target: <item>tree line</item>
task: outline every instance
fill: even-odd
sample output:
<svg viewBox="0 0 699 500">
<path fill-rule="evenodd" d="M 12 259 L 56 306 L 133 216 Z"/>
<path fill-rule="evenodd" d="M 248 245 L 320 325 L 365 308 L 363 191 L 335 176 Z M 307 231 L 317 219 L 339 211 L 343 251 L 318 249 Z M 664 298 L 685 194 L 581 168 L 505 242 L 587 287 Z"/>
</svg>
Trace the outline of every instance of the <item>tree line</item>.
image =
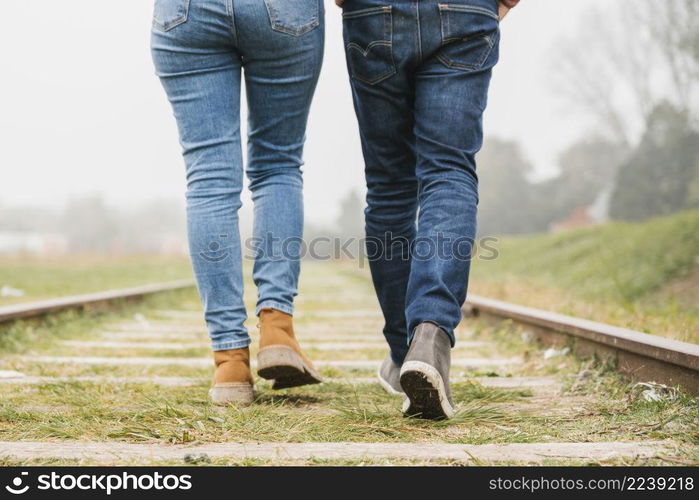
<svg viewBox="0 0 699 500">
<path fill-rule="evenodd" d="M 547 231 L 584 209 L 588 220 L 638 220 L 699 207 L 699 114 L 697 110 L 697 89 L 699 85 L 699 0 L 621 0 L 603 9 L 590 9 L 580 23 L 579 32 L 559 41 L 554 50 L 554 90 L 566 103 L 589 118 L 591 132 L 582 137 L 559 155 L 557 176 L 542 182 L 531 182 L 533 169 L 516 142 L 495 139 L 487 141 L 479 157 L 480 196 L 479 225 L 481 234 L 517 234 Z"/>
</svg>

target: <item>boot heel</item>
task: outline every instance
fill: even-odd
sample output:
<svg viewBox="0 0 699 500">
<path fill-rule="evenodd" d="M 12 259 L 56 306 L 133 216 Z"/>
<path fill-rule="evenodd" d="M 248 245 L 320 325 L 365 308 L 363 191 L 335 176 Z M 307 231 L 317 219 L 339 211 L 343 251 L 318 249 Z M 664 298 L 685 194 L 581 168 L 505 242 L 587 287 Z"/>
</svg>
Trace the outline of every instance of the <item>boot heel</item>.
<svg viewBox="0 0 699 500">
<path fill-rule="evenodd" d="M 219 383 L 209 390 L 209 395 L 213 404 L 220 405 L 234 404 L 247 405 L 251 404 L 254 400 L 255 396 L 255 391 L 253 385 L 246 383 L 227 383 Z"/>
<path fill-rule="evenodd" d="M 270 380 L 298 376 L 304 374 L 304 363 L 300 356 L 292 349 L 288 347 L 279 345 L 262 348 L 258 353 L 257 373 L 260 377 Z"/>
<path fill-rule="evenodd" d="M 257 372 L 259 376 L 265 379 L 274 381 L 271 389 L 282 389 L 295 387 L 304 385 L 321 383 L 321 379 L 320 374 L 304 362 L 302 358 L 292 349 L 286 346 L 278 345 L 261 348 L 258 354 L 258 359 Z"/>
</svg>

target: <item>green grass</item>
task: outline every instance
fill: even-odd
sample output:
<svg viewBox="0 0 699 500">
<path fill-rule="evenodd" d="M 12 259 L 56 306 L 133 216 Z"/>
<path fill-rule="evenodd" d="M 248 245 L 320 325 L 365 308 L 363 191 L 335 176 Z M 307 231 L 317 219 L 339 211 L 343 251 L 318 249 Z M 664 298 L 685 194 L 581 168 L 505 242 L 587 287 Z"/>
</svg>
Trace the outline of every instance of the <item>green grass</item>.
<svg viewBox="0 0 699 500">
<path fill-rule="evenodd" d="M 152 366 L 111 366 L 37 363 L 31 355 L 192 356 L 208 356 L 204 349 L 155 352 L 135 347 L 113 350 L 97 346 L 68 349 L 60 340 L 99 340 L 104 332 L 117 330 L 121 323 L 133 324 L 137 312 L 153 323 L 175 327 L 201 325 L 201 319 L 170 317 L 164 310 L 200 311 L 195 289 L 153 295 L 142 301 L 100 311 L 68 312 L 38 321 L 20 322 L 0 327 L 0 370 L 17 370 L 27 375 L 63 377 L 93 375 L 117 377 L 176 376 L 200 379 L 190 387 L 169 387 L 137 381 L 122 382 L 72 381 L 40 385 L 4 384 L 0 387 L 0 441 L 54 441 L 69 440 L 167 444 L 219 442 L 389 442 L 477 444 L 498 443 L 637 441 L 664 440 L 675 448 L 662 457 L 591 462 L 551 459 L 547 464 L 610 464 L 659 465 L 696 463 L 699 440 L 697 400 L 670 389 L 660 401 L 645 401 L 643 388 L 625 380 L 601 363 L 579 361 L 569 355 L 544 360 L 542 347 L 528 343 L 519 326 L 470 320 L 458 331 L 459 339 L 493 342 L 485 349 L 462 350 L 454 356 L 524 357 L 524 364 L 489 370 L 452 369 L 453 380 L 468 377 L 551 376 L 559 385 L 526 389 L 489 388 L 474 381 L 459 381 L 452 386 L 458 412 L 453 420 L 437 422 L 403 418 L 400 398 L 386 394 L 378 384 L 351 384 L 334 381 L 283 391 L 272 391 L 268 383 L 258 380 L 259 397 L 249 407 L 217 407 L 208 402 L 208 390 L 213 367 Z M 296 325 L 303 345 L 306 330 L 327 341 L 347 334 L 340 326 L 363 335 L 374 332 L 380 341 L 380 320 L 356 316 L 327 319 L 312 313 L 317 309 L 370 309 L 373 298 L 368 276 L 348 263 L 306 264 L 301 293 L 308 298 Z M 285 462 L 281 460 L 210 459 L 196 465 L 277 465 L 287 463 L 317 465 L 362 465 L 417 464 L 426 462 L 406 460 L 345 460 Z M 309 350 L 314 359 L 380 359 L 381 351 L 369 346 L 363 350 L 339 352 Z M 0 459 L 0 465 L 95 464 L 89 461 Z M 375 377 L 374 370 L 321 369 L 325 377 Z M 248 287 L 247 305 L 251 311 L 255 299 L 252 287 Z M 352 300 L 332 300 L 335 289 Z M 435 461 L 440 465 L 463 465 L 465 461 Z M 166 465 L 181 465 L 176 459 Z M 251 318 L 251 332 L 256 332 Z"/>
<path fill-rule="evenodd" d="M 646 402 L 637 386 L 619 377 L 607 367 L 591 363 L 582 364 L 569 356 L 544 361 L 538 348 L 525 342 L 516 328 L 506 325 L 475 324 L 474 338 L 495 340 L 493 356 L 506 356 L 516 352 L 525 355 L 527 362 L 510 373 L 470 372 L 474 375 L 555 375 L 563 382 L 562 387 L 533 390 L 488 388 L 470 380 L 452 385 L 459 412 L 454 419 L 438 423 L 404 418 L 400 412 L 400 399 L 388 395 L 377 385 L 353 385 L 333 382 L 283 391 L 270 391 L 268 383 L 257 381 L 261 391 L 256 403 L 246 408 L 211 406 L 206 393 L 211 369 L 172 367 L 109 367 L 66 365 L 43 366 L 30 361 L 14 362 L 14 353 L 50 353 L 55 347 L 55 341 L 66 338 L 88 338 L 100 332 L 104 324 L 130 321 L 136 311 L 150 317 L 167 308 L 187 310 L 197 301 L 192 290 L 156 295 L 139 304 L 132 304 L 120 311 L 68 313 L 37 325 L 17 325 L 1 348 L 5 354 L 2 368 L 17 368 L 28 374 L 66 376 L 82 374 L 196 376 L 202 381 L 190 387 L 163 387 L 148 383 L 63 382 L 45 385 L 5 385 L 0 401 L 0 440 L 101 440 L 143 443 L 170 443 L 250 441 L 317 442 L 437 442 L 473 444 L 554 441 L 667 440 L 677 443 L 678 451 L 669 458 L 681 461 L 691 461 L 697 445 L 697 400 L 673 391 L 665 400 Z M 264 464 L 269 462 L 219 460 L 215 463 Z M 344 371 L 337 374 L 371 376 L 371 372 Z"/>
<path fill-rule="evenodd" d="M 169 308 L 187 308 L 197 303 L 196 292 L 191 288 L 147 296 L 139 303 L 117 302 L 108 307 L 86 312 L 75 310 L 69 310 L 56 314 L 49 315 L 37 320 L 18 321 L 0 324 L 0 360 L 11 354 L 34 352 L 49 354 L 57 348 L 57 341 L 88 339 L 97 331 L 104 330 L 104 325 L 119 322 L 127 322 L 143 310 Z"/>
<path fill-rule="evenodd" d="M 155 387 L 149 384 L 130 385 L 127 392 L 124 387 L 86 383 L 64 383 L 16 391 L 1 400 L 0 407 L 0 440 L 38 440 L 69 439 L 172 443 L 241 441 L 328 442 L 338 441 L 401 442 L 452 436 L 449 442 L 459 442 L 457 428 L 485 427 L 511 420 L 491 404 L 488 389 L 478 388 L 478 397 L 462 406 L 456 418 L 451 422 L 435 423 L 401 417 L 398 399 L 389 397 L 379 387 L 363 386 L 352 391 L 339 384 L 326 384 L 321 387 L 262 393 L 255 404 L 244 408 L 219 408 L 209 404 L 205 386 L 184 389 Z M 493 394 L 494 401 L 516 400 L 522 397 L 518 392 L 505 395 L 496 390 Z M 468 388 L 462 388 L 460 395 L 468 395 Z"/>
<path fill-rule="evenodd" d="M 191 278 L 192 274 L 188 259 L 181 257 L 151 256 L 114 256 L 81 255 L 77 256 L 42 258 L 22 256 L 0 258 L 0 286 L 8 286 L 25 292 L 23 297 L 0 297 L 0 306 L 12 303 L 58 297 L 68 295 L 102 291 L 107 289 L 129 287 L 172 280 Z"/>
<path fill-rule="evenodd" d="M 638 223 L 615 222 L 573 231 L 536 236 L 503 238 L 496 244 L 499 254 L 495 261 L 478 260 L 473 263 L 471 292 L 525 304 L 544 309 L 550 309 L 697 343 L 699 339 L 699 211 L 692 211 Z"/>
<path fill-rule="evenodd" d="M 277 392 L 265 391 L 250 407 L 214 407 L 207 401 L 205 385 L 188 388 L 164 388 L 146 384 L 123 386 L 86 383 L 66 383 L 14 391 L 0 399 L 0 440 L 113 440 L 143 443 L 170 443 L 248 441 L 319 442 L 434 442 L 479 444 L 490 443 L 558 441 L 673 440 L 680 446 L 697 446 L 697 402 L 680 393 L 659 402 L 645 402 L 637 389 L 612 373 L 596 372 L 594 387 L 577 386 L 574 393 L 587 396 L 584 405 L 571 411 L 555 412 L 544 403 L 538 404 L 535 413 L 510 410 L 530 397 L 520 391 L 506 391 L 481 387 L 473 383 L 458 384 L 455 389 L 460 411 L 451 421 L 433 422 L 402 418 L 399 408 L 399 400 L 384 393 L 379 387 L 369 386 L 348 390 L 346 386 L 329 383 L 319 386 Z"/>
</svg>

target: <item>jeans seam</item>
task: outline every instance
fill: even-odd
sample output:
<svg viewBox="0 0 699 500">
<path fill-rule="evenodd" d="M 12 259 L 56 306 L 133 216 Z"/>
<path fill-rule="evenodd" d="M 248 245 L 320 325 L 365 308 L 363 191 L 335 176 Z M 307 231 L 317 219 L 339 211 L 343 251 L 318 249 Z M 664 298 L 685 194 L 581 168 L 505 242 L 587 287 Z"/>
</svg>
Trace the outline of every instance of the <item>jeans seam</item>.
<svg viewBox="0 0 699 500">
<path fill-rule="evenodd" d="M 418 57 L 418 61 L 422 61 L 423 58 L 422 53 L 421 34 L 420 15 L 419 6 L 419 2 L 416 1 L 415 4 L 416 19 L 417 33 L 417 43 Z"/>
<path fill-rule="evenodd" d="M 490 45 L 488 49 L 477 63 L 472 65 L 466 65 L 455 62 L 441 54 L 436 55 L 436 58 L 448 67 L 465 71 L 474 71 L 482 68 L 490 55 L 495 45 L 494 39 L 496 34 L 492 34 L 494 35 L 481 37 Z M 443 40 L 444 42 L 458 40 L 462 40 L 458 38 L 452 38 L 454 39 Z M 465 39 L 464 41 L 472 40 L 473 38 Z"/>
<path fill-rule="evenodd" d="M 265 4 L 272 30 L 293 36 L 300 36 L 311 31 L 320 25 L 320 10 L 321 12 L 320 0 L 318 0 L 317 7 L 317 13 L 314 19 L 309 23 L 303 26 L 296 28 L 287 27 L 281 24 L 273 8 L 271 7 L 269 2 L 265 0 Z"/>
<path fill-rule="evenodd" d="M 385 16 L 385 32 L 387 31 L 389 34 L 388 38 L 390 42 L 390 47 L 391 66 L 395 74 L 396 70 L 395 62 L 393 56 L 393 26 L 392 9 L 390 6 L 387 10 L 387 16 Z"/>
<path fill-rule="evenodd" d="M 302 27 L 297 29 L 293 29 L 278 25 L 272 24 L 272 29 L 279 32 L 290 35 L 295 36 L 300 36 L 310 31 L 319 26 L 320 21 L 317 19 L 312 22 Z"/>
<path fill-rule="evenodd" d="M 439 3 L 438 7 L 440 11 L 462 12 L 480 14 L 485 15 L 499 21 L 499 17 L 494 13 L 484 8 L 479 7 L 475 6 L 468 6 L 455 4 L 451 4 Z"/>
<path fill-rule="evenodd" d="M 259 315 L 260 311 L 264 309 L 274 309 L 287 314 L 293 315 L 293 305 L 289 305 L 285 304 L 272 300 L 266 300 L 257 305 L 256 310 L 256 315 Z"/>
<path fill-rule="evenodd" d="M 153 21 L 153 25 L 162 31 L 165 32 L 169 31 L 180 25 L 185 23 L 188 19 L 190 4 L 191 0 L 184 0 L 184 13 L 179 17 L 169 22 L 161 23 L 156 20 L 154 15 Z"/>
<path fill-rule="evenodd" d="M 349 50 L 354 49 L 358 50 L 366 57 L 371 47 L 378 46 L 384 46 L 388 47 L 390 56 L 390 69 L 384 73 L 371 79 L 365 78 L 356 74 L 355 70 L 350 68 L 352 78 L 363 82 L 369 85 L 374 85 L 392 76 L 397 73 L 393 53 L 393 38 L 392 7 L 390 6 L 377 7 L 364 9 L 357 11 L 347 12 L 343 12 L 343 19 L 349 19 L 365 17 L 371 15 L 380 14 L 384 16 L 384 37 L 389 39 L 379 40 L 370 43 L 365 51 L 357 44 L 350 41 L 345 48 L 349 60 Z"/>
<path fill-rule="evenodd" d="M 251 339 L 249 338 L 244 340 L 230 341 L 222 341 L 212 342 L 212 350 L 216 351 L 245 348 L 251 344 Z"/>
<path fill-rule="evenodd" d="M 351 19 L 369 16 L 371 15 L 383 13 L 391 11 L 391 6 L 383 6 L 379 7 L 375 7 L 357 10 L 356 11 L 344 12 L 342 14 L 343 19 Z"/>
<path fill-rule="evenodd" d="M 235 23 L 235 14 L 233 4 L 233 0 L 226 0 L 226 5 L 228 17 L 229 29 L 235 45 L 237 45 L 237 31 Z"/>
<path fill-rule="evenodd" d="M 392 43 L 388 41 L 384 40 L 376 40 L 367 45 L 366 50 L 365 50 L 358 44 L 354 42 L 349 42 L 346 47 L 348 49 L 354 48 L 362 53 L 366 57 L 372 47 L 377 46 L 384 46 L 392 48 Z"/>
</svg>

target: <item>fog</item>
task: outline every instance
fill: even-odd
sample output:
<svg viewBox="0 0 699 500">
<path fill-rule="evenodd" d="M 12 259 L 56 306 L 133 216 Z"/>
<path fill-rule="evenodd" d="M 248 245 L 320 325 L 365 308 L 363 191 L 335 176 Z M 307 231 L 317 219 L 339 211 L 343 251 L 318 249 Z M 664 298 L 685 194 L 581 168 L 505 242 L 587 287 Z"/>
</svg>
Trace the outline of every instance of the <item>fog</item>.
<svg viewBox="0 0 699 500">
<path fill-rule="evenodd" d="M 123 0 L 117 3 L 100 0 L 73 0 L 69 2 L 5 0 L 0 22 L 3 74 L 0 96 L 0 130 L 2 173 L 0 205 L 60 205 L 70 198 L 87 194 L 101 194 L 111 205 L 124 206 L 157 198 L 181 198 L 184 188 L 184 176 L 174 120 L 153 70 L 148 47 L 152 0 Z M 542 173 L 555 169 L 555 157 L 587 123 L 582 119 L 572 119 L 563 102 L 553 97 L 554 84 L 549 77 L 553 46 L 560 35 L 571 32 L 584 8 L 601 0 L 525 0 L 503 23 L 501 60 L 494 77 L 486 123 L 487 134 L 520 140 L 528 156 Z M 307 216 L 310 223 L 331 223 L 338 215 L 339 202 L 349 189 L 362 190 L 364 185 L 361 155 L 355 118 L 353 114 L 341 38 L 340 10 L 326 1 L 327 34 L 325 60 L 309 124 L 305 171 Z"/>
<path fill-rule="evenodd" d="M 681 144 L 693 142 L 697 119 L 691 105 L 697 84 L 697 15 L 678 16 L 673 7 L 664 10 L 658 25 L 638 17 L 668 5 L 697 10 L 697 0 L 620 0 L 612 6 L 603 0 L 525 0 L 503 21 L 500 60 L 495 70 L 485 120 L 486 146 L 479 158 L 479 174 L 482 178 L 482 227 L 489 233 L 528 233 L 606 221 L 618 174 L 630 158 L 686 158 L 677 168 L 676 183 L 656 209 L 637 212 L 646 217 L 694 206 L 694 194 L 680 192 L 683 185 L 699 185 L 689 145 L 677 156 Z M 0 25 L 3 77 L 0 83 L 0 231 L 9 242 L 18 237 L 13 232 L 76 233 L 76 213 L 84 227 L 95 224 L 92 233 L 96 239 L 120 233 L 123 242 L 93 244 L 95 250 L 121 247 L 139 239 L 137 232 L 148 231 L 145 247 L 180 248 L 183 223 L 184 172 L 173 114 L 153 70 L 149 49 L 152 0 L 126 0 L 116 3 L 97 0 L 73 0 L 69 2 L 5 0 Z M 304 166 L 306 219 L 312 233 L 335 232 L 342 225 L 360 226 L 364 181 L 362 159 L 343 53 L 340 10 L 326 1 L 326 45 L 325 60 L 309 122 Z M 677 130 L 672 140 L 650 152 L 644 150 L 643 138 L 652 127 Z M 635 218 L 634 196 L 648 197 L 640 186 L 616 212 L 622 218 Z M 246 191 L 241 216 L 242 232 L 249 232 L 251 203 Z M 656 41 L 665 31 L 689 39 L 671 40 L 664 54 Z M 151 219 L 141 227 L 133 221 Z M 244 137 L 246 116 L 241 117 Z M 635 177 L 628 168 L 624 176 Z"/>
</svg>

